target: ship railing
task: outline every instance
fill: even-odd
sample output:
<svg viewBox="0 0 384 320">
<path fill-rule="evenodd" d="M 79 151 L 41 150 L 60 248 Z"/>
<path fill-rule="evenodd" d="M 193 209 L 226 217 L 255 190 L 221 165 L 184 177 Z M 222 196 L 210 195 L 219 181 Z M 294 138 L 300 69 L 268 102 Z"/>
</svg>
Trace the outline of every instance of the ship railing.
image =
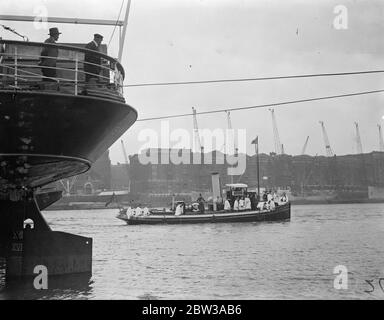
<svg viewBox="0 0 384 320">
<path fill-rule="evenodd" d="M 112 98 L 123 99 L 123 83 L 125 74 L 122 66 L 117 60 L 102 53 L 74 46 L 4 40 L 0 40 L 0 89 L 9 89 L 49 91 L 53 90 L 63 93 L 77 95 L 87 95 L 104 96 L 108 98 Z M 97 64 L 85 61 L 85 54 L 89 54 L 100 59 L 101 64 Z M 58 57 L 42 56 L 41 53 L 44 48 L 47 50 L 57 50 Z M 48 61 L 48 63 L 40 64 L 43 60 Z"/>
</svg>

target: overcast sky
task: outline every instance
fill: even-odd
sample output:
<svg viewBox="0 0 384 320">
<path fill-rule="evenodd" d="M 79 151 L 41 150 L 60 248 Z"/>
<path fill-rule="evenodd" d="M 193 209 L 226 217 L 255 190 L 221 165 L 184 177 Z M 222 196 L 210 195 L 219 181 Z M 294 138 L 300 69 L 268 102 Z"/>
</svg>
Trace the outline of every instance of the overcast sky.
<svg viewBox="0 0 384 320">
<path fill-rule="evenodd" d="M 126 72 L 125 84 L 246 78 L 313 73 L 344 72 L 383 69 L 384 45 L 384 1 L 376 0 L 354 1 L 338 0 L 136 0 L 132 1 L 123 62 Z M 384 74 L 341 77 L 173 86 L 125 88 L 125 100 L 137 110 L 140 118 L 191 112 L 193 106 L 199 111 L 248 106 L 291 100 L 384 89 Z M 356 152 L 354 122 L 358 120 L 364 152 L 379 150 L 377 123 L 384 124 L 384 93 L 276 107 L 275 111 L 281 140 L 287 154 L 300 154 L 306 138 L 310 136 L 307 150 L 309 154 L 325 154 L 319 119 L 325 122 L 332 148 L 336 154 L 348 154 Z M 34 15 L 39 6 L 45 5 L 50 16 L 110 19 L 116 19 L 122 0 L 103 1 L 99 0 L 0 0 L 0 14 Z M 247 129 L 249 153 L 254 153 L 250 143 L 256 135 L 260 136 L 260 151 L 269 153 L 274 149 L 271 113 L 265 108 L 232 113 L 233 128 Z M 89 42 L 96 31 L 105 35 L 104 42 L 108 43 L 113 27 L 103 27 L 67 25 L 57 25 L 63 33 L 59 42 Z M 160 121 L 136 122 L 123 136 L 129 154 L 135 154 L 143 144 L 138 141 L 139 131 L 148 127 L 159 131 Z M 20 33 L 27 35 L 31 41 L 45 41 L 47 30 L 35 30 L 32 23 L 2 22 L 14 28 Z M 199 128 L 226 128 L 226 113 L 198 116 Z M 335 30 L 333 23 L 336 16 L 334 9 L 336 5 L 344 5 L 348 10 L 348 30 Z M 171 129 L 184 128 L 192 132 L 192 117 L 170 120 Z M 119 141 L 111 149 L 111 159 L 114 163 L 125 162 Z M 109 48 L 109 55 L 117 56 L 117 36 Z M 16 39 L 12 34 L 0 29 L 0 37 L 11 39 Z"/>
</svg>

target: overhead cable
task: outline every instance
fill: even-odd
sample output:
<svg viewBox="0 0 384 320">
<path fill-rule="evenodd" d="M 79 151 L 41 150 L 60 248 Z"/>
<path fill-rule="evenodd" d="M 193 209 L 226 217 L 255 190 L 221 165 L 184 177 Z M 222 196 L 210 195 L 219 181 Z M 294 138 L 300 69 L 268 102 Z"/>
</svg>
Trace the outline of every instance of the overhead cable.
<svg viewBox="0 0 384 320">
<path fill-rule="evenodd" d="M 319 97 L 302 99 L 297 100 L 293 100 L 263 104 L 251 106 L 239 107 L 234 107 L 224 108 L 208 111 L 196 112 L 196 114 L 204 115 L 224 112 L 231 111 L 238 111 L 269 107 L 277 106 L 281 106 L 300 103 L 317 101 L 342 98 L 357 96 L 372 94 L 379 93 L 384 93 L 384 88 L 379 90 L 365 91 L 360 92 L 343 94 L 337 95 L 332 95 Z M 167 116 L 152 117 L 140 119 L 136 121 L 146 121 L 167 119 L 178 118 L 182 117 L 193 116 L 193 113 L 184 113 L 186 114 L 167 115 Z"/>
<path fill-rule="evenodd" d="M 384 73 L 384 70 L 370 70 L 368 71 L 341 72 L 335 73 L 325 73 L 313 74 L 291 75 L 284 76 L 262 77 L 249 78 L 227 79 L 206 80 L 194 81 L 170 82 L 143 83 L 133 84 L 127 84 L 123 87 L 139 87 L 162 86 L 182 85 L 205 84 L 215 83 L 238 82 L 262 81 L 271 80 L 278 80 L 289 79 L 304 78 L 325 77 L 338 76 L 359 75 L 380 73 Z"/>
</svg>

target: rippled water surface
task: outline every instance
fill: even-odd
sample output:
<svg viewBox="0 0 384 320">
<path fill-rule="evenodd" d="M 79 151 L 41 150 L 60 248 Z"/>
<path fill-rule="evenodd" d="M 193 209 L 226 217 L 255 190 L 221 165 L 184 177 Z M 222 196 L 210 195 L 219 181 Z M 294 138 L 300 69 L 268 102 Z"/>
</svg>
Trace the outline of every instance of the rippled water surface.
<svg viewBox="0 0 384 320">
<path fill-rule="evenodd" d="M 384 204 L 355 204 L 351 205 L 332 205 L 292 206 L 291 222 L 214 224 L 166 226 L 128 226 L 115 218 L 117 210 L 77 211 L 52 211 L 43 213 L 53 230 L 69 232 L 93 238 L 93 275 L 91 279 L 80 279 L 75 277 L 53 286 L 48 291 L 38 292 L 25 285 L 4 285 L 4 280 L 0 280 L 0 299 L 33 299 L 37 298 L 62 299 L 384 299 Z M 344 265 L 348 270 L 348 290 L 334 290 L 334 267 Z M 371 281 L 372 285 L 367 284 L 366 280 Z"/>
</svg>

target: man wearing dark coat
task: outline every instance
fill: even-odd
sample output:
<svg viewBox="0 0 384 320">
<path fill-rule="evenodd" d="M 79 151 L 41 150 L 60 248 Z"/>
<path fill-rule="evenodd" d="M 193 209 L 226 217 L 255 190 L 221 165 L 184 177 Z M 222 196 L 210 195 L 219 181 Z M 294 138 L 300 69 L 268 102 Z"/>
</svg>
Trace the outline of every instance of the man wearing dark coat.
<svg viewBox="0 0 384 320">
<path fill-rule="evenodd" d="M 39 64 L 42 68 L 41 69 L 43 77 L 43 81 L 55 81 L 56 76 L 56 65 L 58 54 L 58 48 L 54 47 L 44 47 L 41 52 L 41 60 Z M 59 37 L 60 33 L 58 28 L 50 28 L 49 33 L 50 37 L 43 43 L 50 44 L 55 44 Z"/>
<path fill-rule="evenodd" d="M 199 209 L 200 213 L 204 214 L 205 210 L 205 201 L 201 194 L 200 194 L 197 200 L 199 207 Z"/>
<path fill-rule="evenodd" d="M 257 198 L 255 194 L 256 193 L 251 193 L 250 196 L 251 206 L 251 210 L 256 210 L 257 206 L 257 200 L 256 200 Z"/>
<path fill-rule="evenodd" d="M 99 79 L 99 75 L 101 70 L 101 57 L 97 54 L 90 52 L 86 52 L 85 54 L 84 65 L 85 78 L 86 82 L 88 82 L 93 78 L 97 80 Z M 100 50 L 100 46 L 103 39 L 103 36 L 99 34 L 94 34 L 94 40 L 87 44 L 85 48 L 92 51 L 97 52 L 101 51 Z"/>
</svg>

